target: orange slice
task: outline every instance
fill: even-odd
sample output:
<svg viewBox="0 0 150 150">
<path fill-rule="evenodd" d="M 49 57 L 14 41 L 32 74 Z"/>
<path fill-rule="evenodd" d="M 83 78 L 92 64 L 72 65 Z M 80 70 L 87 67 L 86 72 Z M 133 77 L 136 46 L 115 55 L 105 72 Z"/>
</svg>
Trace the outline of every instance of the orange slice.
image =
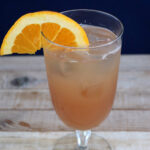
<svg viewBox="0 0 150 150">
<path fill-rule="evenodd" d="M 87 47 L 89 44 L 87 36 L 83 28 L 77 23 L 73 20 L 64 15 L 61 14 L 56 12 L 46 11 L 39 11 L 41 12 L 30 13 L 23 16 L 19 18 L 9 30 L 5 36 L 1 46 L 1 50 L 0 53 L 1 55 L 5 55 L 14 53 L 23 54 L 35 54 L 36 51 L 41 49 L 42 47 L 41 36 L 41 32 L 43 32 L 46 37 L 50 40 L 58 44 L 66 46 L 75 47 Z"/>
</svg>

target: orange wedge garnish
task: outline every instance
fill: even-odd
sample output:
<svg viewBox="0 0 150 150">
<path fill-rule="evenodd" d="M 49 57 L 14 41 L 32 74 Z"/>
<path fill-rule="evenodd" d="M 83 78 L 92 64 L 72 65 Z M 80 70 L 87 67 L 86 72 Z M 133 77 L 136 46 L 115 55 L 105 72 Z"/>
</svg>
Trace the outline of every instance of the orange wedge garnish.
<svg viewBox="0 0 150 150">
<path fill-rule="evenodd" d="M 23 54 L 35 54 L 36 51 L 41 49 L 42 48 L 41 35 L 42 37 L 41 32 L 43 32 L 46 37 L 50 40 L 58 44 L 66 46 L 75 47 L 87 47 L 89 44 L 87 36 L 83 28 L 77 23 L 73 20 L 69 18 L 68 17 L 56 12 L 46 11 L 39 11 L 41 12 L 30 13 L 23 16 L 18 19 L 10 29 L 7 33 L 2 43 L 1 48 L 0 55 L 5 55 L 14 53 Z"/>
</svg>

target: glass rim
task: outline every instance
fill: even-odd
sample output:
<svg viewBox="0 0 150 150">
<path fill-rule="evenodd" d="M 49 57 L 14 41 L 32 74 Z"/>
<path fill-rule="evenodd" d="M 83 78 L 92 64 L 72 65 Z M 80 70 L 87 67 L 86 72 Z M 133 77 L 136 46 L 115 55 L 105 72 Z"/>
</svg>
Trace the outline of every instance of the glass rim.
<svg viewBox="0 0 150 150">
<path fill-rule="evenodd" d="M 55 45 L 55 46 L 63 48 L 68 49 L 76 50 L 79 49 L 83 50 L 88 48 L 89 49 L 94 49 L 103 47 L 108 46 L 114 43 L 119 40 L 122 36 L 124 31 L 124 27 L 122 23 L 118 18 L 113 15 L 103 11 L 92 9 L 71 9 L 73 10 L 68 10 L 60 12 L 60 13 L 64 14 L 62 13 L 77 11 L 86 11 L 99 13 L 109 16 L 113 18 L 117 21 L 118 21 L 120 25 L 121 31 L 119 35 L 115 35 L 118 36 L 113 40 L 107 43 L 94 46 L 84 47 L 74 47 L 66 46 L 59 44 L 56 43 L 48 39 L 42 31 L 41 33 L 44 38 L 45 39 L 51 44 Z"/>
</svg>

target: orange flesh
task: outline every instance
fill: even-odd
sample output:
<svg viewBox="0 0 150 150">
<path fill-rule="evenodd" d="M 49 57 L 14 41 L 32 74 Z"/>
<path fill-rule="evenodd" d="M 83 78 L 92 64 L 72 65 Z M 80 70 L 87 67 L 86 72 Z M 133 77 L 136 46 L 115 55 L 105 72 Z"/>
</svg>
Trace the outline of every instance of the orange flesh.
<svg viewBox="0 0 150 150">
<path fill-rule="evenodd" d="M 60 13 L 49 11 L 38 11 L 40 12 L 29 13 L 22 16 L 14 23 L 5 36 L 2 43 L 0 51 L 0 55 L 8 55 L 13 53 L 26 54 L 35 54 L 36 51 L 41 49 L 42 47 L 46 45 L 41 44 L 43 43 L 43 39 L 41 33 L 42 32 L 43 32 L 46 38 L 58 44 L 65 45 L 63 46 L 78 47 L 88 47 L 89 43 L 88 38 L 85 31 L 84 30 L 79 24 L 70 18 Z"/>
<path fill-rule="evenodd" d="M 16 38 L 14 44 L 12 48 L 12 52 L 15 53 L 20 53 L 20 54 L 24 53 L 25 50 L 27 52 L 25 53 L 34 54 L 37 50 L 41 49 L 41 32 L 50 40 L 56 43 L 61 45 L 68 46 L 76 47 L 77 45 L 76 41 L 75 40 L 75 36 L 71 31 L 66 28 L 63 28 L 61 29 L 60 25 L 59 25 L 55 23 L 44 23 L 40 26 L 39 24 L 32 24 L 25 27 L 22 31 Z"/>
<path fill-rule="evenodd" d="M 15 53 L 24 53 L 24 49 L 26 52 L 27 53 L 34 54 L 37 50 L 41 48 L 41 38 L 40 25 L 36 24 L 31 24 L 33 25 L 29 25 L 24 28 L 20 34 L 16 37 L 15 42 L 12 48 L 12 52 Z"/>
<path fill-rule="evenodd" d="M 75 37 L 73 33 L 69 30 L 65 28 L 62 28 L 58 35 L 54 41 L 56 43 L 57 43 L 61 45 L 68 46 L 76 47 L 77 45 L 77 43 L 75 41 Z"/>
</svg>

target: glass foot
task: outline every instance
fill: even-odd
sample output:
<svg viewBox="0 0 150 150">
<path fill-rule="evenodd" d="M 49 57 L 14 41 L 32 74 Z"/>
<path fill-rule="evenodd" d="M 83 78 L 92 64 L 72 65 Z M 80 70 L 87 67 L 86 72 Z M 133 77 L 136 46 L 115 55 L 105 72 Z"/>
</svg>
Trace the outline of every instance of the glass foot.
<svg viewBox="0 0 150 150">
<path fill-rule="evenodd" d="M 78 148 L 77 143 L 77 139 L 75 134 L 69 134 L 57 140 L 53 148 L 53 150 L 112 150 L 111 146 L 109 144 L 104 138 L 92 133 L 90 138 L 88 142 L 88 148 Z"/>
</svg>

